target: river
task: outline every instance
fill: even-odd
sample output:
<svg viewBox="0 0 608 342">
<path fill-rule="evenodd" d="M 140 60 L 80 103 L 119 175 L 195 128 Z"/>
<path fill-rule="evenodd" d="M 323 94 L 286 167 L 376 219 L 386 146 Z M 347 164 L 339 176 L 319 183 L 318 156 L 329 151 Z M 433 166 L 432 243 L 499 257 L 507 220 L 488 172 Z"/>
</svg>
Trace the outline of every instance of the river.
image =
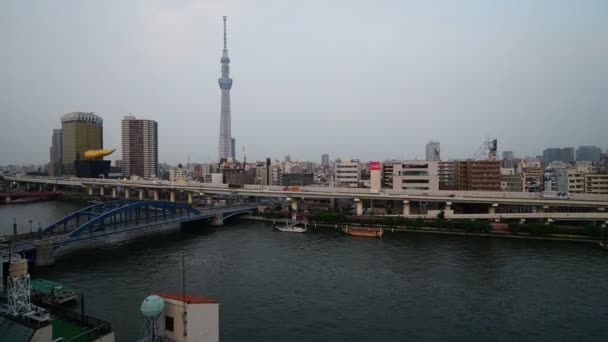
<svg viewBox="0 0 608 342">
<path fill-rule="evenodd" d="M 153 292 L 181 292 L 181 276 L 178 254 L 185 253 L 191 261 L 186 268 L 186 292 L 220 300 L 221 341 L 566 341 L 608 341 L 608 294 L 606 290 L 608 253 L 591 244 L 482 238 L 423 234 L 388 233 L 381 239 L 349 237 L 326 231 L 297 234 L 273 232 L 269 224 L 238 220 L 219 228 L 213 228 L 203 224 L 186 229 L 78 251 L 64 256 L 52 267 L 33 270 L 32 276 L 54 280 L 84 293 L 87 313 L 111 321 L 119 342 L 135 341 L 143 324 L 138 311 L 141 301 Z M 41 221 L 43 225 L 73 210 L 75 206 L 56 202 L 0 206 L 0 222 L 12 224 L 12 216 Z"/>
</svg>

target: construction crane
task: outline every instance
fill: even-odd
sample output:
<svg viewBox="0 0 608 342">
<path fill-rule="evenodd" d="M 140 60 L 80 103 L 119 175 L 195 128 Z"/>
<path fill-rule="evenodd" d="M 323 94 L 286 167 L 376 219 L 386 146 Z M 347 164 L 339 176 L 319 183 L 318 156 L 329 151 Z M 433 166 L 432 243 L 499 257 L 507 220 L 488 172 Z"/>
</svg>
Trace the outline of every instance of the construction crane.
<svg viewBox="0 0 608 342">
<path fill-rule="evenodd" d="M 498 160 L 497 159 L 497 139 L 493 139 L 493 140 L 486 141 L 482 144 L 474 155 L 471 159 L 474 160 L 482 159 L 485 155 L 487 156 L 487 160 L 494 161 Z"/>
</svg>

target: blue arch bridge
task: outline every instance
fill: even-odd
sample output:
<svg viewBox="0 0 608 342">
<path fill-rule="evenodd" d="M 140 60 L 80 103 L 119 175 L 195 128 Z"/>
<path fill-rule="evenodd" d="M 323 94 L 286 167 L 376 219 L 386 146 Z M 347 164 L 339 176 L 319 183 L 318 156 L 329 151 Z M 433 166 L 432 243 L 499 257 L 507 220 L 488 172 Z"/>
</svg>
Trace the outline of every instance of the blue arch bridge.
<svg viewBox="0 0 608 342">
<path fill-rule="evenodd" d="M 31 260 L 35 260 L 36 265 L 41 266 L 52 264 L 54 260 L 54 251 L 58 248 L 91 240 L 102 240 L 114 235 L 140 231 L 145 234 L 145 230 L 172 226 L 183 223 L 195 221 L 208 221 L 215 225 L 222 225 L 223 221 L 231 217 L 247 213 L 254 213 L 258 206 L 254 204 L 245 204 L 229 206 L 194 208 L 182 203 L 162 201 L 132 200 L 117 200 L 93 205 L 72 213 L 57 221 L 40 231 L 35 236 L 12 241 L 11 246 L 11 252 L 24 254 Z"/>
</svg>

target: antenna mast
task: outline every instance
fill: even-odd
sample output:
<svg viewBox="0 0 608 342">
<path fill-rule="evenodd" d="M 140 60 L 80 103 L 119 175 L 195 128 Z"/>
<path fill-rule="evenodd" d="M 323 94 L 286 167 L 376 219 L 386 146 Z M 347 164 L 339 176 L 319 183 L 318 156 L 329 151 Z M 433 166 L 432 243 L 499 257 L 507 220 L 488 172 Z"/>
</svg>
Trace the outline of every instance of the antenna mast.
<svg viewBox="0 0 608 342">
<path fill-rule="evenodd" d="M 223 16 L 224 32 L 224 49 L 227 49 L 227 31 L 226 27 L 227 23 L 227 16 Z"/>
</svg>

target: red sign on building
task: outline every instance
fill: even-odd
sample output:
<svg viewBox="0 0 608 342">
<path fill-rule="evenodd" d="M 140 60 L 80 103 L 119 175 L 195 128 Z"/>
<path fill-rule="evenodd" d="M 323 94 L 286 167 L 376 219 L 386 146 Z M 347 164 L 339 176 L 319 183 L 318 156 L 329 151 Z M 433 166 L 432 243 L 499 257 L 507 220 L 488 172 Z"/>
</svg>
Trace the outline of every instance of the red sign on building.
<svg viewBox="0 0 608 342">
<path fill-rule="evenodd" d="M 380 162 L 376 161 L 372 161 L 371 163 L 370 161 L 370 170 L 372 171 L 377 170 L 381 170 L 381 166 Z"/>
</svg>

